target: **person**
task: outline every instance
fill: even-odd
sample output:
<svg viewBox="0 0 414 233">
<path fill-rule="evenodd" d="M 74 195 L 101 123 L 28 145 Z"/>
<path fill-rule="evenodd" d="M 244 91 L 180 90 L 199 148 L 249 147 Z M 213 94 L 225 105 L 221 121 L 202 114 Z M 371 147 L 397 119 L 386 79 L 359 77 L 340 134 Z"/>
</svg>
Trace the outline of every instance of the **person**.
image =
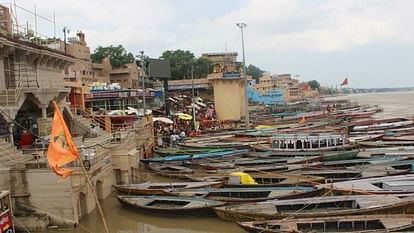
<svg viewBox="0 0 414 233">
<path fill-rule="evenodd" d="M 175 147 L 177 143 L 177 136 L 176 138 L 177 135 L 173 133 L 174 134 L 171 134 L 170 138 L 172 148 L 173 147 Z"/>
<path fill-rule="evenodd" d="M 163 139 L 161 134 L 158 134 L 157 141 L 157 146 L 159 147 L 163 147 Z"/>
<path fill-rule="evenodd" d="M 182 130 L 179 136 L 179 140 L 181 143 L 184 142 L 186 135 L 185 131 L 183 130 Z"/>
</svg>

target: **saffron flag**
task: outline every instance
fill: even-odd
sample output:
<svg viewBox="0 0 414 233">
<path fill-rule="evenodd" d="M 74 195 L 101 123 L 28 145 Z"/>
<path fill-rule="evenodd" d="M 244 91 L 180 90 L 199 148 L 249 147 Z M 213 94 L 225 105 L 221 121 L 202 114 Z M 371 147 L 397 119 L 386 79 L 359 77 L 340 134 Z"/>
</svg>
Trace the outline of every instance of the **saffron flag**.
<svg viewBox="0 0 414 233">
<path fill-rule="evenodd" d="M 302 124 L 306 122 L 305 117 L 304 115 L 299 122 L 300 123 Z"/>
<path fill-rule="evenodd" d="M 55 101 L 52 101 L 52 105 L 54 109 L 54 117 L 53 119 L 49 145 L 47 155 L 48 162 L 51 169 L 58 175 L 64 178 L 72 174 L 72 170 L 63 168 L 63 166 L 78 159 L 79 153 L 74 143 L 73 142 L 72 137 L 61 112 Z"/>
<path fill-rule="evenodd" d="M 348 85 L 348 78 L 345 78 L 341 84 L 341 86 L 346 85 Z"/>
<path fill-rule="evenodd" d="M 309 91 L 309 89 L 310 89 L 308 84 L 305 83 L 303 87 L 303 91 Z"/>
</svg>

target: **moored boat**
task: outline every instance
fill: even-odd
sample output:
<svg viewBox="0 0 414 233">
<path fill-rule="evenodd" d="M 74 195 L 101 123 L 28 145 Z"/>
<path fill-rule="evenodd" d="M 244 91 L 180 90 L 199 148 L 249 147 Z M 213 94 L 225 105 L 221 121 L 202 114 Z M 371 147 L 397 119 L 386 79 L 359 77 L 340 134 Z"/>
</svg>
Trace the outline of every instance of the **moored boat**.
<svg viewBox="0 0 414 233">
<path fill-rule="evenodd" d="M 247 232 L 256 233 L 287 233 L 322 232 L 328 232 L 332 233 L 339 232 L 353 233 L 374 232 L 378 233 L 410 231 L 414 230 L 414 223 L 412 215 L 369 215 L 367 216 L 351 216 L 329 217 L 314 218 L 294 219 L 272 220 L 245 222 L 237 222 L 239 226 Z"/>
<path fill-rule="evenodd" d="M 139 195 L 173 195 L 173 193 L 179 190 L 199 188 L 208 187 L 221 187 L 224 182 L 168 182 L 162 183 L 147 182 L 143 183 L 135 184 L 117 185 L 113 186 L 117 189 L 118 193 L 132 194 Z"/>
<path fill-rule="evenodd" d="M 291 217 L 296 218 L 311 218 L 336 216 L 359 215 L 388 214 L 414 214 L 414 197 L 410 196 L 402 198 L 392 195 L 358 195 L 356 196 L 326 196 L 310 198 L 306 198 L 287 200 L 274 200 L 262 202 L 250 203 L 219 207 L 214 208 L 215 212 L 221 219 L 229 221 L 252 221 L 257 220 L 280 219 Z"/>
<path fill-rule="evenodd" d="M 179 192 L 177 196 L 194 196 L 201 197 L 212 200 L 220 201 L 228 203 L 232 203 L 253 202 L 269 200 L 276 199 L 284 199 L 288 198 L 292 199 L 313 196 L 317 196 L 321 194 L 323 190 L 311 187 L 305 186 L 289 186 L 285 187 L 268 187 L 246 188 L 206 188 L 190 190 L 184 190 Z"/>
<path fill-rule="evenodd" d="M 154 171 L 157 174 L 161 176 L 167 177 L 182 178 L 186 178 L 186 175 L 194 173 L 195 172 L 191 169 L 186 167 L 174 165 L 166 164 L 161 164 L 151 163 L 147 166 L 150 170 Z"/>
<path fill-rule="evenodd" d="M 124 205 L 140 210 L 151 211 L 159 213 L 167 213 L 175 215 L 184 214 L 188 214 L 199 213 L 203 211 L 209 211 L 213 207 L 219 206 L 225 204 L 219 201 L 209 200 L 197 197 L 187 197 L 165 196 L 126 196 L 118 195 L 117 197 L 120 202 Z"/>
</svg>

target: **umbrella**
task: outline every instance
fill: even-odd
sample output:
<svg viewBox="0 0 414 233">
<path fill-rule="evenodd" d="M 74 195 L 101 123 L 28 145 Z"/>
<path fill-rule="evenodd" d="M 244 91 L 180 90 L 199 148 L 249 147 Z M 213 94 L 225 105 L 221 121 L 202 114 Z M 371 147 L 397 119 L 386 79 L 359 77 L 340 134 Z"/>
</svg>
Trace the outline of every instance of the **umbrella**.
<svg viewBox="0 0 414 233">
<path fill-rule="evenodd" d="M 171 124 L 174 122 L 170 119 L 165 117 L 154 117 L 153 120 L 153 122 L 158 121 L 160 121 L 167 124 Z"/>
<path fill-rule="evenodd" d="M 187 114 L 180 114 L 178 117 L 179 119 L 184 120 L 192 120 L 192 116 Z"/>
</svg>

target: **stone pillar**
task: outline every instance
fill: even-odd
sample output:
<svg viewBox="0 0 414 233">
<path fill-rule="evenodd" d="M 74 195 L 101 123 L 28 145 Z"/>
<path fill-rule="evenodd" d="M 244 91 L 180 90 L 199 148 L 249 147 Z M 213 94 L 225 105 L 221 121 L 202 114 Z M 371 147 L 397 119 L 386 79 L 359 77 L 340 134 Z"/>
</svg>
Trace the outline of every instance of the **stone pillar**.
<svg viewBox="0 0 414 233">
<path fill-rule="evenodd" d="M 42 116 L 43 119 L 47 118 L 47 105 L 41 105 L 40 108 L 41 108 Z"/>
<path fill-rule="evenodd" d="M 310 140 L 310 149 L 314 148 L 313 147 L 313 144 L 312 146 L 313 142 L 314 141 Z"/>
<path fill-rule="evenodd" d="M 5 75 L 4 60 L 2 57 L 0 60 L 0 90 L 6 90 L 6 79 Z"/>
</svg>

